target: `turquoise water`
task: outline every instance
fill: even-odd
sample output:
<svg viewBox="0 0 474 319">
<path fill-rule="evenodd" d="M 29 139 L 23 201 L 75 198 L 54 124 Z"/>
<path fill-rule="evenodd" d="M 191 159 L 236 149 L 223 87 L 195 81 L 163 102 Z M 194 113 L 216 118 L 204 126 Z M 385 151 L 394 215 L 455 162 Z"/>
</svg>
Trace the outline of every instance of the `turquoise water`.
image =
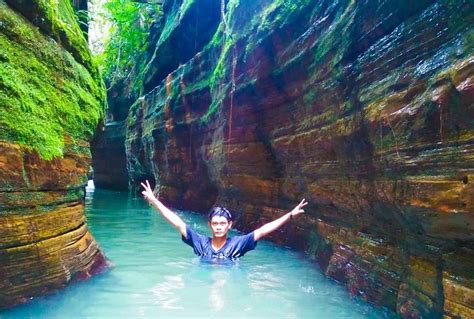
<svg viewBox="0 0 474 319">
<path fill-rule="evenodd" d="M 89 226 L 107 256 L 114 265 L 112 269 L 87 281 L 75 283 L 55 294 L 35 299 L 29 304 L 17 307 L 0 313 L 0 319 L 20 318 L 225 318 L 396 318 L 392 312 L 375 308 L 361 301 L 351 298 L 344 288 L 323 276 L 312 261 L 301 254 L 265 241 L 259 242 L 256 250 L 249 252 L 235 265 L 213 265 L 201 263 L 190 247 L 183 243 L 177 231 L 169 225 L 140 198 L 134 198 L 126 193 L 97 190 L 86 197 L 86 207 Z M 182 218 L 200 232 L 209 234 L 205 220 L 202 216 L 192 212 L 179 212 Z"/>
</svg>

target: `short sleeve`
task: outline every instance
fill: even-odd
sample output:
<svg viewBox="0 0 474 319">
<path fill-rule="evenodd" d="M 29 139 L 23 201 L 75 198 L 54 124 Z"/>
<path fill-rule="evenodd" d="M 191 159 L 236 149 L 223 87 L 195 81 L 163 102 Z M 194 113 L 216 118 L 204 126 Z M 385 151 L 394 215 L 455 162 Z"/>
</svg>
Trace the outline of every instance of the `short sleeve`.
<svg viewBox="0 0 474 319">
<path fill-rule="evenodd" d="M 186 237 L 182 236 L 182 241 L 192 247 L 197 255 L 202 255 L 203 253 L 203 248 L 204 244 L 207 239 L 208 238 L 198 233 L 191 228 L 187 225 L 186 226 Z"/>
<path fill-rule="evenodd" d="M 231 257 L 238 257 L 242 256 L 247 252 L 256 248 L 257 242 L 254 238 L 254 232 L 245 235 L 233 237 Z"/>
</svg>

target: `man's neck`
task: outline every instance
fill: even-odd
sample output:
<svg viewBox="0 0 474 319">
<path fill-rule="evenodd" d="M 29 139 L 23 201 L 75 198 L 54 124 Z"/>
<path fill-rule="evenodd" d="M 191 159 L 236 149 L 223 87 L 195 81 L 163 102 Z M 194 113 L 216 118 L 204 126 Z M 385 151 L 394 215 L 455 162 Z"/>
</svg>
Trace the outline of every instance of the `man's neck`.
<svg viewBox="0 0 474 319">
<path fill-rule="evenodd" d="M 225 244 L 226 242 L 227 236 L 222 236 L 224 237 L 213 237 L 211 242 L 214 249 L 217 250 L 221 249 Z"/>
</svg>

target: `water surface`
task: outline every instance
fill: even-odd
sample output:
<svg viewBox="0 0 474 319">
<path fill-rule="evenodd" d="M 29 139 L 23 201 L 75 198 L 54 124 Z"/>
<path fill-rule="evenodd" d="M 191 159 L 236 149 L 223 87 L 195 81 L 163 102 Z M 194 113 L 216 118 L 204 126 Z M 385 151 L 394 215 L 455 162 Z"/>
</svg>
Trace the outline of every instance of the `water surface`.
<svg viewBox="0 0 474 319">
<path fill-rule="evenodd" d="M 193 254 L 192 248 L 182 242 L 179 233 L 147 205 L 144 200 L 125 193 L 97 190 L 86 197 L 86 212 L 89 226 L 104 252 L 114 265 L 112 269 L 87 281 L 75 283 L 55 294 L 35 299 L 29 304 L 0 313 L 0 319 L 22 318 L 225 318 L 396 318 L 393 313 L 352 298 L 343 287 L 324 277 L 312 261 L 301 254 L 265 241 L 260 241 L 255 250 L 248 253 L 234 265 L 214 265 L 203 263 Z M 199 232 L 209 234 L 205 220 L 201 215 L 191 212 L 179 212 L 180 216 Z"/>
</svg>

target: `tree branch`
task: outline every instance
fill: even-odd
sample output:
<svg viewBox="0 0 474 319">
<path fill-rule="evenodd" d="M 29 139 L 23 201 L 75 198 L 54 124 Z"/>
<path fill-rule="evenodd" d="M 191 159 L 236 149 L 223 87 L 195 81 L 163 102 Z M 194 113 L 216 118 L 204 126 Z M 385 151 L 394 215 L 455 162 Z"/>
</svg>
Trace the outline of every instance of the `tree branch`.
<svg viewBox="0 0 474 319">
<path fill-rule="evenodd" d="M 165 0 L 131 0 L 132 2 L 146 4 L 151 4 L 162 5 L 164 1 Z"/>
</svg>

